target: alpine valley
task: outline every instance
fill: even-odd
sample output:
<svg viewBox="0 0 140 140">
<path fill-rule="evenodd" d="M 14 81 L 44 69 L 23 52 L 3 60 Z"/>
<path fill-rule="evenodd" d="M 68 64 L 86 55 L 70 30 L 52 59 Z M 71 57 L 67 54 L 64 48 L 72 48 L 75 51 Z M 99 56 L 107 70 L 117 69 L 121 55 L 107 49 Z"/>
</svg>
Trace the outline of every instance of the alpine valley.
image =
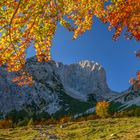
<svg viewBox="0 0 140 140">
<path fill-rule="evenodd" d="M 85 60 L 74 64 L 65 65 L 60 62 L 56 62 L 52 60 L 48 62 L 38 62 L 36 57 L 32 57 L 27 59 L 26 68 L 32 76 L 34 81 L 34 86 L 23 86 L 21 87 L 12 82 L 12 78 L 18 73 L 10 73 L 5 70 L 5 66 L 0 67 L 0 117 L 2 118 L 9 114 L 14 113 L 18 114 L 23 117 L 24 116 L 29 116 L 40 117 L 44 115 L 50 115 L 60 117 L 65 115 L 69 115 L 78 116 L 83 114 L 90 113 L 95 111 L 95 106 L 97 101 L 103 100 L 107 100 L 113 104 L 112 107 L 117 110 L 121 110 L 135 106 L 140 106 L 140 97 L 138 93 L 130 88 L 126 91 L 119 93 L 112 91 L 108 86 L 106 80 L 106 74 L 104 68 L 99 64 L 97 62 Z"/>
</svg>

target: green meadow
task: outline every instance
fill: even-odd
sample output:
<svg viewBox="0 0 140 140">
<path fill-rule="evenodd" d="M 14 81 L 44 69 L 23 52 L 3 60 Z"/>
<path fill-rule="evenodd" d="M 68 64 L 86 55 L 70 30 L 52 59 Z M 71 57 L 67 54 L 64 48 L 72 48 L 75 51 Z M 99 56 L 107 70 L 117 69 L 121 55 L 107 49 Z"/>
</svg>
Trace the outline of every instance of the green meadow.
<svg viewBox="0 0 140 140">
<path fill-rule="evenodd" d="M 39 126 L 32 126 L 20 127 L 5 129 L 0 129 L 0 140 L 140 140 L 140 118 L 136 117 L 132 117 L 128 118 L 118 118 L 110 119 L 112 118 L 106 119 L 102 119 L 92 120 L 77 122 L 68 122 L 70 123 L 51 125 L 43 126 L 37 125 Z"/>
</svg>

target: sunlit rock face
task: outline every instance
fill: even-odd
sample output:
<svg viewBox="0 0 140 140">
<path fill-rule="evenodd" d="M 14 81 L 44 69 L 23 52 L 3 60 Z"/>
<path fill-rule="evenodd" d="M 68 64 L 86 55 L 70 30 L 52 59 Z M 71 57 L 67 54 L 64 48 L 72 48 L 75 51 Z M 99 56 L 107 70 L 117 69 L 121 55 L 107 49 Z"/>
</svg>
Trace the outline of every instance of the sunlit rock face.
<svg viewBox="0 0 140 140">
<path fill-rule="evenodd" d="M 108 87 L 106 81 L 106 76 L 104 68 L 99 64 L 93 61 L 84 60 L 74 64 L 65 65 L 60 62 L 56 62 L 52 60 L 46 63 L 42 62 L 43 63 L 38 62 L 36 57 L 33 57 L 27 60 L 26 67 L 29 72 L 32 76 L 35 84 L 31 87 L 27 86 L 20 87 L 11 82 L 12 77 L 16 75 L 16 73 L 9 73 L 6 71 L 4 66 L 0 67 L 0 112 L 4 113 L 4 114 L 13 110 L 20 110 L 34 105 L 34 109 L 40 112 L 48 112 L 50 115 L 62 109 L 62 104 L 63 100 L 62 96 L 60 99 L 61 93 L 62 93 L 68 97 L 75 100 L 83 102 L 88 102 L 89 96 L 93 97 L 95 101 L 112 98 L 111 97 L 117 95 L 112 91 Z"/>
<path fill-rule="evenodd" d="M 94 94 L 97 98 L 101 99 L 104 98 L 108 98 L 113 95 L 112 94 L 111 90 L 108 87 L 106 81 L 106 76 L 104 68 L 99 64 L 93 61 L 90 61 L 86 60 L 84 61 L 80 61 L 79 63 L 68 65 L 59 65 L 59 74 L 65 89 L 69 95 L 73 96 L 74 97 L 79 98 L 86 101 L 89 94 Z"/>
</svg>

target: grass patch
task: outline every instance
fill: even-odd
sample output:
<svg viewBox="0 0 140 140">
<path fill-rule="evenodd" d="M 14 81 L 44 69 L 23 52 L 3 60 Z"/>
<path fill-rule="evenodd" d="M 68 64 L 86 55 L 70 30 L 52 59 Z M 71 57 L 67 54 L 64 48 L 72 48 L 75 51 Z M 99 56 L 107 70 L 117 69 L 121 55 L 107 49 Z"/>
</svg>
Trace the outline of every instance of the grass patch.
<svg viewBox="0 0 140 140">
<path fill-rule="evenodd" d="M 58 95 L 60 100 L 62 100 L 62 102 L 60 102 L 60 104 L 62 107 L 59 111 L 54 114 L 55 119 L 56 118 L 60 118 L 65 115 L 70 115 L 68 116 L 72 115 L 85 112 L 86 110 L 95 106 L 96 104 L 97 103 L 93 100 L 90 100 L 86 102 L 82 101 L 80 101 L 71 97 L 68 95 L 62 90 L 61 89 L 61 93 Z M 67 109 L 67 110 L 64 109 L 68 108 Z"/>
<path fill-rule="evenodd" d="M 35 136 L 37 140 L 47 140 L 51 138 L 57 138 L 61 140 L 110 140 L 125 140 L 139 140 L 140 138 L 140 118 L 136 117 L 133 117 L 129 118 L 116 118 L 110 119 L 112 118 L 104 119 L 93 120 L 78 122 L 71 122 L 67 123 L 65 127 L 61 128 L 59 124 L 55 125 L 41 126 L 19 127 L 18 127 L 14 129 L 10 128 L 11 129 L 0 129 L 0 140 L 33 140 Z"/>
</svg>

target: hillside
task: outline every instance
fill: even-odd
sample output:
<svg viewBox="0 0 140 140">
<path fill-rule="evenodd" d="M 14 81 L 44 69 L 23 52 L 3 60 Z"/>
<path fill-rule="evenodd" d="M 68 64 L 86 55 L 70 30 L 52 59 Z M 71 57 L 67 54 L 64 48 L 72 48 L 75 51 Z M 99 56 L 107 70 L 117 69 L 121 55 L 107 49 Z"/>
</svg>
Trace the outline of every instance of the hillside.
<svg viewBox="0 0 140 140">
<path fill-rule="evenodd" d="M 54 125 L 44 126 L 43 127 L 39 126 L 25 127 L 20 127 L 13 129 L 0 129 L 0 139 L 11 140 L 34 140 L 32 139 L 41 140 L 48 140 L 50 139 L 57 140 L 103 140 L 107 139 L 108 140 L 139 140 L 140 138 L 140 118 L 134 118 L 130 117 L 132 118 L 124 118 L 118 119 L 120 118 L 112 119 L 93 120 L 80 122 L 71 123 L 73 122 L 63 125 L 66 127 L 62 128 L 61 128 L 59 124 L 58 125 Z"/>
<path fill-rule="evenodd" d="M 127 90 L 125 91 L 120 94 L 119 94 L 115 97 L 110 99 L 110 101 L 113 105 L 114 109 L 113 107 L 114 111 L 120 111 L 124 110 L 128 109 L 127 110 L 136 108 L 140 108 L 140 89 L 134 88 L 134 86 L 132 86 Z"/>
</svg>

